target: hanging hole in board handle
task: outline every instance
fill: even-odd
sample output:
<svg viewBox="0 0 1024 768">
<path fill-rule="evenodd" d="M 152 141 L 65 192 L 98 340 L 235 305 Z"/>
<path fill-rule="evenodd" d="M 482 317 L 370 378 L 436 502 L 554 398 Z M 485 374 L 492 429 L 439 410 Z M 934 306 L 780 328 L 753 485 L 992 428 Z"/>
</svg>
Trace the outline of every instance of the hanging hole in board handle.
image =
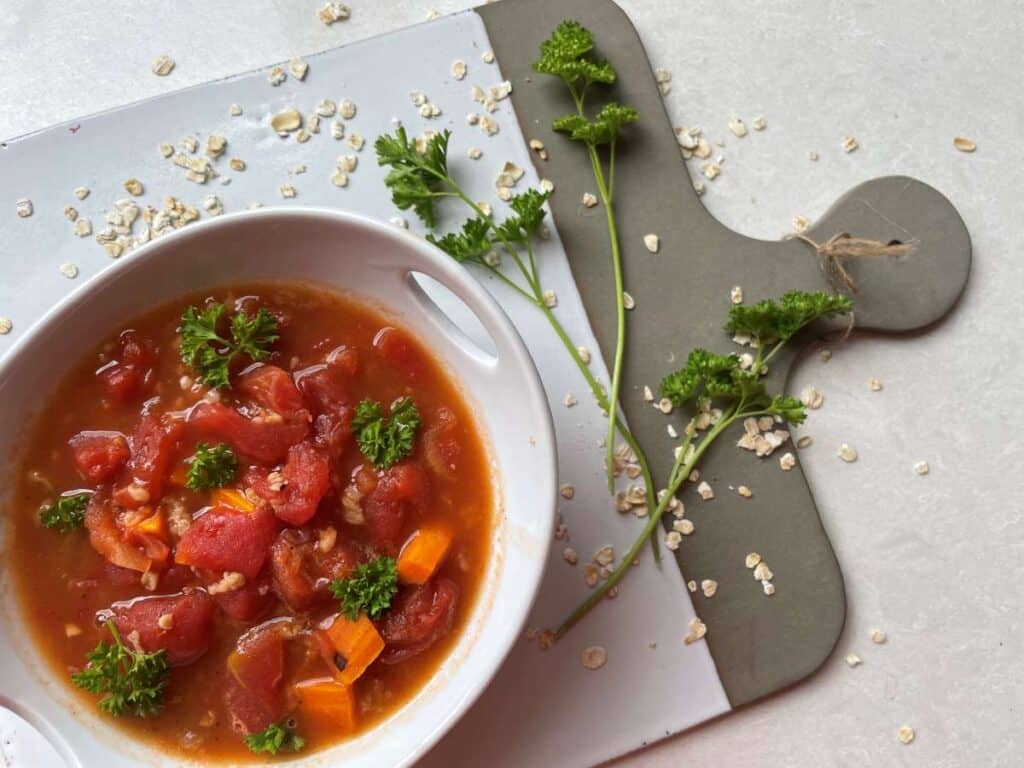
<svg viewBox="0 0 1024 768">
<path fill-rule="evenodd" d="M 479 312 L 470 307 L 466 299 L 440 280 L 422 271 L 411 270 L 406 273 L 405 279 L 411 291 L 423 310 L 445 336 L 449 338 L 464 354 L 488 368 L 495 368 L 499 358 L 498 344 Z"/>
</svg>

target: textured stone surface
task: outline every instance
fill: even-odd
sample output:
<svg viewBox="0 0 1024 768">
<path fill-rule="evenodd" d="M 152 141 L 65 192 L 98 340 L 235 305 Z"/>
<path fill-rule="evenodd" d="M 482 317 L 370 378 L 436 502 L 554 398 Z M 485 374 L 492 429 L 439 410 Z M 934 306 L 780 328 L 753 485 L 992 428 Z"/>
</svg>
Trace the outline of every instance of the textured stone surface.
<svg viewBox="0 0 1024 768">
<path fill-rule="evenodd" d="M 1024 378 L 1018 333 L 1024 269 L 1019 255 L 1022 115 L 1019 84 L 1024 13 L 1009 0 L 875 3 L 859 0 L 778 4 L 733 1 L 622 0 L 650 51 L 652 64 L 673 70 L 669 109 L 677 123 L 702 126 L 709 138 L 724 140 L 722 175 L 708 186 L 704 202 L 727 226 L 767 239 L 786 233 L 796 213 L 812 219 L 849 187 L 872 176 L 904 172 L 938 187 L 960 209 L 975 242 L 974 272 L 961 306 L 936 329 L 912 337 L 857 339 L 836 348 L 830 363 L 810 356 L 794 377 L 793 391 L 815 385 L 827 396 L 801 433 L 815 438 L 801 458 L 847 578 L 850 615 L 840 651 L 820 675 L 795 690 L 622 761 L 623 766 L 714 765 L 726 766 L 1013 765 L 1019 761 L 1024 645 L 1019 565 L 1024 559 L 1024 514 L 1018 488 L 1024 450 L 1012 409 Z M 352 20 L 327 28 L 314 18 L 317 2 L 216 3 L 187 0 L 161 5 L 115 0 L 73 0 L 62 4 L 7 0 L 0 24 L 0 137 L 15 136 L 65 119 L 423 21 L 431 6 L 448 13 L 470 2 L 353 2 Z M 765 115 L 768 129 L 736 139 L 726 125 L 735 114 L 751 126 L 755 115 Z M 159 79 L 149 72 L 153 58 L 164 52 L 178 62 L 172 75 Z M 834 454 L 842 441 L 858 449 L 859 462 L 845 465 Z M 951 144 L 957 134 L 979 143 L 973 156 L 957 152 Z M 906 722 L 917 731 L 913 745 L 899 745 L 896 729 Z M 856 136 L 861 148 L 847 155 L 839 147 L 845 135 Z M 869 636 L 875 626 L 886 630 L 888 643 L 875 646 Z M 842 659 L 848 651 L 862 656 L 864 664 L 851 670 Z M 912 465 L 927 460 L 931 474 L 917 476 Z M 867 381 L 880 378 L 885 389 L 871 393 Z"/>
</svg>

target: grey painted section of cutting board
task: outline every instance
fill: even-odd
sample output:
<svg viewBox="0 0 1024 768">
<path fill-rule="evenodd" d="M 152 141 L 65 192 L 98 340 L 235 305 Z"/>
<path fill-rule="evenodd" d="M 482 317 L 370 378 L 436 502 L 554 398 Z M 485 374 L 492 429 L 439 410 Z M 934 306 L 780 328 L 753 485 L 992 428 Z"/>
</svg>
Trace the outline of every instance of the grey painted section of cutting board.
<svg viewBox="0 0 1024 768">
<path fill-rule="evenodd" d="M 643 117 L 619 147 L 616 171 L 616 199 L 626 285 L 638 305 L 628 316 L 628 335 L 621 402 L 628 420 L 647 452 L 657 480 L 665 478 L 672 461 L 666 423 L 682 424 L 678 414 L 668 418 L 642 401 L 643 385 L 655 386 L 695 346 L 735 352 L 721 327 L 728 311 L 730 287 L 741 284 L 747 303 L 792 289 L 825 290 L 831 288 L 813 247 L 795 240 L 761 241 L 728 230 L 705 210 L 690 183 L 642 43 L 628 18 L 611 0 L 507 0 L 479 8 L 504 71 L 514 85 L 512 97 L 524 135 L 544 141 L 550 160 L 534 160 L 540 174 L 558 184 L 550 205 L 604 357 L 613 360 L 615 325 L 613 283 L 603 209 L 582 207 L 581 194 L 596 191 L 583 149 L 550 129 L 551 119 L 573 109 L 563 84 L 531 71 L 540 41 L 564 18 L 574 18 L 594 32 L 600 54 L 609 58 L 619 72 L 619 82 L 607 95 L 637 108 Z M 728 436 L 708 452 L 701 475 L 714 486 L 717 498 L 703 503 L 690 487 L 682 497 L 697 532 L 685 539 L 676 559 L 686 578 L 718 580 L 718 596 L 700 602 L 698 612 L 709 627 L 707 641 L 731 705 L 740 706 L 794 684 L 817 670 L 833 651 L 846 617 L 842 574 L 800 465 L 783 473 L 777 462 L 790 443 L 764 461 L 733 447 Z M 970 239 L 961 218 L 947 199 L 927 185 L 904 176 L 869 180 L 846 194 L 806 233 L 818 243 L 842 231 L 881 241 L 915 242 L 916 250 L 908 256 L 846 265 L 860 290 L 855 298 L 857 328 L 907 332 L 936 322 L 954 306 L 966 283 L 971 261 Z M 751 551 L 760 552 L 775 573 L 776 594 L 768 598 L 742 563 Z M 771 387 L 784 386 L 798 353 L 792 351 L 773 365 Z M 641 241 L 646 233 L 658 233 L 662 243 L 658 254 L 649 254 Z M 805 340 L 845 326 L 845 320 L 818 327 Z M 753 489 L 754 498 L 744 499 L 731 490 L 742 483 Z M 685 73 L 676 73 L 677 88 L 685 88 Z"/>
</svg>

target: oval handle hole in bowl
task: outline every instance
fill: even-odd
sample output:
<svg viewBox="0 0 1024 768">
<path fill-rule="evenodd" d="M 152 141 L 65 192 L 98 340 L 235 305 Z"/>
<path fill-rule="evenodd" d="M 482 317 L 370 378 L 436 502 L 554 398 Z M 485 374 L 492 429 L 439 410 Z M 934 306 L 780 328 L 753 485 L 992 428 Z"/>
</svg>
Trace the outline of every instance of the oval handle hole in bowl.
<svg viewBox="0 0 1024 768">
<path fill-rule="evenodd" d="M 488 365 L 494 364 L 497 360 L 497 345 L 478 317 L 465 302 L 446 286 L 432 277 L 421 272 L 412 271 L 406 276 L 410 286 L 417 299 L 443 332 L 468 356 Z"/>
</svg>

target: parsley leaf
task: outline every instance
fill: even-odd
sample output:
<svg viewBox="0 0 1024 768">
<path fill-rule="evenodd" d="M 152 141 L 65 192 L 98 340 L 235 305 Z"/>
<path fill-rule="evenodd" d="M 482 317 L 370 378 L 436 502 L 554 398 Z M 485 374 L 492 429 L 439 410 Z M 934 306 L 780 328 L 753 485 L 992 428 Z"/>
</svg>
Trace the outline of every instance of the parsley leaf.
<svg viewBox="0 0 1024 768">
<path fill-rule="evenodd" d="M 305 740 L 286 725 L 274 723 L 261 732 L 249 734 L 245 738 L 245 742 L 248 748 L 254 753 L 267 753 L 276 755 L 282 750 L 297 752 L 305 746 Z"/>
<path fill-rule="evenodd" d="M 524 192 L 515 195 L 509 200 L 509 204 L 515 215 L 508 218 L 497 227 L 499 239 L 503 238 L 513 242 L 525 242 L 534 236 L 540 227 L 546 215 L 546 211 L 543 207 L 551 194 L 531 188 Z"/>
<path fill-rule="evenodd" d="M 264 308 L 260 308 L 255 315 L 249 316 L 241 312 L 235 313 L 230 322 L 230 340 L 219 334 L 217 327 L 226 310 L 224 304 L 214 303 L 199 310 L 195 307 L 188 307 L 182 315 L 180 331 L 182 337 L 180 353 L 182 361 L 197 371 L 201 380 L 208 385 L 217 388 L 229 387 L 230 363 L 236 355 L 246 356 L 255 361 L 265 361 L 270 355 L 269 347 L 279 339 L 277 319 Z"/>
<path fill-rule="evenodd" d="M 380 557 L 370 563 L 359 565 L 349 577 L 332 581 L 329 588 L 333 596 L 341 601 L 341 612 L 351 621 L 355 621 L 362 612 L 372 619 L 376 618 L 389 609 L 393 598 L 398 591 L 396 561 L 389 557 Z"/>
<path fill-rule="evenodd" d="M 191 460 L 187 473 L 186 486 L 194 490 L 207 490 L 225 486 L 233 480 L 238 468 L 238 459 L 229 444 L 223 443 L 213 446 L 200 442 L 196 447 L 195 453 Z"/>
<path fill-rule="evenodd" d="M 478 262 L 491 250 L 494 244 L 489 236 L 490 222 L 486 218 L 476 217 L 465 220 L 461 232 L 451 232 L 438 239 L 434 234 L 427 234 L 426 239 L 460 263 L 471 261 Z"/>
<path fill-rule="evenodd" d="M 406 457 L 412 452 L 417 431 L 422 423 L 416 406 L 412 398 L 404 397 L 392 403 L 390 420 L 384 416 L 382 405 L 378 402 L 366 399 L 358 404 L 351 424 L 361 451 L 378 469 L 387 469 Z"/>
<path fill-rule="evenodd" d="M 609 62 L 593 57 L 594 42 L 592 34 L 577 22 L 572 20 L 563 20 L 549 38 L 540 45 L 541 56 L 533 65 L 534 71 L 559 77 L 572 88 L 582 81 L 584 86 L 594 83 L 613 84 L 616 79 L 616 72 Z"/>
<path fill-rule="evenodd" d="M 91 496 L 90 492 L 78 492 L 61 496 L 52 504 L 42 507 L 39 512 L 41 521 L 44 527 L 55 529 L 62 533 L 67 533 L 84 525 L 85 511 Z"/>
<path fill-rule="evenodd" d="M 81 671 L 71 675 L 71 680 L 76 686 L 94 694 L 106 694 L 99 702 L 100 709 L 114 716 L 130 714 L 140 717 L 147 717 L 157 713 L 163 708 L 163 698 L 170 672 L 165 649 L 148 654 L 125 647 L 114 623 L 109 620 L 106 625 L 114 640 L 114 645 L 109 645 L 101 641 L 87 656 L 88 663 Z"/>
<path fill-rule="evenodd" d="M 623 127 L 639 120 L 639 113 L 631 107 L 612 102 L 604 105 L 591 122 L 580 114 L 570 114 L 554 120 L 552 126 L 555 131 L 568 133 L 573 140 L 583 141 L 591 146 L 607 145 L 614 143 Z"/>
<path fill-rule="evenodd" d="M 391 168 L 385 179 L 385 185 L 391 190 L 393 202 L 401 210 L 413 209 L 417 216 L 429 227 L 433 228 L 436 224 L 435 199 L 445 194 L 437 191 L 437 187 L 448 178 L 447 159 L 448 143 L 451 131 L 445 130 L 426 139 L 409 139 L 403 126 L 399 126 L 394 135 L 385 134 L 378 137 L 375 143 L 378 164 Z"/>
<path fill-rule="evenodd" d="M 815 320 L 851 311 L 853 302 L 846 296 L 820 292 L 788 291 L 778 301 L 764 300 L 751 305 L 733 305 L 725 329 L 731 333 L 744 333 L 761 342 L 787 341 L 801 329 Z"/>
</svg>

